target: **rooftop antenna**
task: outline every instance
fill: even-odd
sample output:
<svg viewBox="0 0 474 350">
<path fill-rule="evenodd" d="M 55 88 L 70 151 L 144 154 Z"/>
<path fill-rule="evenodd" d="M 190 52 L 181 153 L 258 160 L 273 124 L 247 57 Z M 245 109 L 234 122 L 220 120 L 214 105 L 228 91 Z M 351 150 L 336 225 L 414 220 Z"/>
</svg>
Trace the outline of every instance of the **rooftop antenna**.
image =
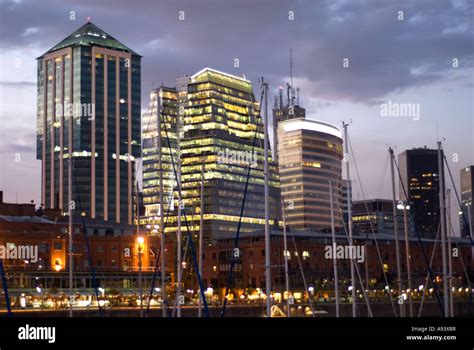
<svg viewBox="0 0 474 350">
<path fill-rule="evenodd" d="M 290 48 L 290 83 L 292 89 L 293 87 L 293 67 L 292 52 L 292 48 Z"/>
<path fill-rule="evenodd" d="M 300 95 L 300 89 L 298 86 L 296 89 L 296 105 L 298 106 L 300 105 L 299 101 Z"/>
<path fill-rule="evenodd" d="M 293 65 L 292 52 L 292 48 L 290 48 L 290 86 L 291 100 L 290 105 L 293 106 L 294 104 L 294 94 L 295 96 L 293 85 Z"/>
<path fill-rule="evenodd" d="M 289 83 L 287 83 L 287 106 L 290 106 L 290 92 L 291 88 Z"/>
<path fill-rule="evenodd" d="M 279 88 L 279 108 L 282 109 L 283 105 L 283 94 L 282 89 L 283 89 L 281 85 Z"/>
</svg>

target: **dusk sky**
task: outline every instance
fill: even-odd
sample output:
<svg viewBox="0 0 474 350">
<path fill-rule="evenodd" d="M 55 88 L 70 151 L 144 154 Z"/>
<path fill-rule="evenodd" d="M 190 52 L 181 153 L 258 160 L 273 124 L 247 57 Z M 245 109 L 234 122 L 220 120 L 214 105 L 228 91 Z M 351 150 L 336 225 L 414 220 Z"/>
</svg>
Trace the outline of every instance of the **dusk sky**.
<svg viewBox="0 0 474 350">
<path fill-rule="evenodd" d="M 474 163 L 474 1 L 465 0 L 351 1 L 340 0 L 290 1 L 124 1 L 23 1 L 0 1 L 0 187 L 7 202 L 40 202 L 40 161 L 36 160 L 36 58 L 84 24 L 89 15 L 92 22 L 142 56 L 142 111 L 148 110 L 148 96 L 151 89 L 162 84 L 174 86 L 177 75 L 192 74 L 205 67 L 210 67 L 247 78 L 253 82 L 255 95 L 260 95 L 259 77 L 263 76 L 270 84 L 272 102 L 278 88 L 289 81 L 289 48 L 293 50 L 294 82 L 301 90 L 301 105 L 307 109 L 307 117 L 332 123 L 340 127 L 342 121 L 351 122 L 349 133 L 367 198 L 391 198 L 387 147 L 392 146 L 397 154 L 408 148 L 427 146 L 435 149 L 437 140 L 444 138 L 444 147 L 458 187 L 460 169 Z M 381 105 L 387 102 L 417 104 L 420 109 L 419 118 L 381 116 Z M 354 199 L 363 199 L 360 181 L 354 183 Z M 351 178 L 356 179 L 354 162 L 351 158 Z M 453 213 L 458 211 L 454 196 L 452 198 Z M 233 67 L 237 57 L 241 67 Z M 184 11 L 184 20 L 180 20 L 180 11 Z M 347 57 L 350 66 L 342 66 Z M 447 188 L 452 187 L 447 178 Z"/>
</svg>

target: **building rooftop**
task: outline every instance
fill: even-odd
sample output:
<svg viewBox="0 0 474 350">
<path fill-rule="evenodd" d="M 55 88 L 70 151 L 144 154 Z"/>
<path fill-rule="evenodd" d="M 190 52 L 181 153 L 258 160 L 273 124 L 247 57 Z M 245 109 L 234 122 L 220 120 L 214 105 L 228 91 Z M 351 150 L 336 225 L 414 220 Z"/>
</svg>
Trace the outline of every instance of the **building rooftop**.
<svg viewBox="0 0 474 350">
<path fill-rule="evenodd" d="M 194 79 L 204 73 L 209 72 L 216 73 L 230 78 L 239 80 L 248 83 L 252 83 L 244 77 L 240 77 L 227 73 L 211 68 L 207 67 L 203 69 L 191 76 L 191 79 Z"/>
<path fill-rule="evenodd" d="M 125 51 L 137 55 L 135 52 L 104 31 L 91 22 L 87 22 L 82 26 L 45 53 L 45 54 L 62 49 L 62 48 L 74 46 L 91 46 L 93 45 L 111 49 Z"/>
<path fill-rule="evenodd" d="M 287 241 L 291 243 L 292 237 L 310 239 L 321 239 L 332 240 L 332 234 L 330 233 L 305 230 L 296 230 L 294 229 L 287 232 Z M 372 241 L 374 238 L 378 241 L 394 241 L 395 239 L 394 234 L 375 232 L 374 235 L 372 233 L 366 234 L 367 233 L 359 234 L 355 233 L 353 238 L 358 241 L 364 240 L 367 241 Z M 253 232 L 242 232 L 239 237 L 242 239 L 249 238 L 253 239 L 257 238 L 264 239 L 265 233 L 264 229 L 260 230 L 257 230 Z M 455 237 L 451 237 L 453 244 L 471 245 L 470 239 L 465 238 Z M 277 229 L 273 228 L 269 230 L 272 237 L 277 237 L 284 238 L 283 229 L 279 228 Z M 230 240 L 235 240 L 235 234 L 230 234 L 217 239 L 217 241 Z M 344 233 L 336 233 L 335 237 L 339 240 L 348 240 L 348 236 Z M 421 237 L 421 241 L 425 243 L 433 243 L 438 242 L 434 239 Z M 414 242 L 418 242 L 418 238 L 415 236 L 410 236 L 409 241 Z M 402 234 L 399 238 L 400 241 L 404 241 L 404 237 Z"/>
<path fill-rule="evenodd" d="M 299 130 L 306 130 L 319 132 L 324 133 L 335 136 L 342 139 L 342 131 L 337 127 L 329 123 L 317 120 L 311 120 L 303 118 L 297 118 L 295 119 L 290 119 L 279 123 L 279 127 L 280 127 L 286 132 L 294 131 Z"/>
<path fill-rule="evenodd" d="M 0 221 L 21 223 L 19 222 L 28 223 L 37 223 L 54 224 L 54 221 L 52 221 L 48 219 L 37 216 L 18 216 L 0 215 Z"/>
</svg>

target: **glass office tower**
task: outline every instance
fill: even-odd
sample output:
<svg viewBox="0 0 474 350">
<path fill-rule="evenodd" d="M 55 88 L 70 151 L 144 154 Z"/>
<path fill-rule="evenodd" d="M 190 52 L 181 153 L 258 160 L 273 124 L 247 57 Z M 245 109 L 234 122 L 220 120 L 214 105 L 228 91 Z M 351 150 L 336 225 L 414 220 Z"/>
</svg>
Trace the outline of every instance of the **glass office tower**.
<svg viewBox="0 0 474 350">
<path fill-rule="evenodd" d="M 68 160 L 72 158 L 73 174 L 73 199 L 76 204 L 76 212 L 94 219 L 132 224 L 133 220 L 132 194 L 135 180 L 135 159 L 140 156 L 140 87 L 141 81 L 140 56 L 92 23 L 88 22 L 44 54 L 38 58 L 37 119 L 37 159 L 42 160 L 42 205 L 47 208 L 57 208 L 67 212 L 68 190 Z"/>
<path fill-rule="evenodd" d="M 474 209 L 473 204 L 474 182 L 474 166 L 471 165 L 460 170 L 461 197 L 462 207 L 462 212 L 459 213 L 460 218 L 460 222 L 461 234 L 462 237 L 469 237 L 474 231 Z"/>
<path fill-rule="evenodd" d="M 190 230 L 195 234 L 199 233 L 201 202 L 201 181 L 203 177 L 204 195 L 203 215 L 204 219 L 204 232 L 207 239 L 236 235 L 249 167 L 250 174 L 242 221 L 241 233 L 264 228 L 264 182 L 263 161 L 264 139 L 262 119 L 259 115 L 259 105 L 254 96 L 251 82 L 245 79 L 207 68 L 191 76 L 178 78 L 176 92 L 176 111 L 168 110 L 165 114 L 179 115 L 173 128 L 170 116 L 169 130 L 177 130 L 176 136 L 171 132 L 171 143 L 180 167 L 182 188 L 182 203 L 187 217 L 182 216 L 182 232 L 186 234 L 186 219 Z M 270 199 L 270 220 L 277 225 L 280 218 L 279 184 L 276 166 L 269 154 Z M 153 171 L 144 166 L 144 191 L 150 208 L 158 203 L 159 189 L 154 185 L 157 177 L 150 175 Z M 166 232 L 177 231 L 178 195 L 175 176 L 173 215 L 167 218 Z M 164 188 L 166 198 L 169 188 Z M 152 154 L 146 149 L 146 155 Z"/>
<path fill-rule="evenodd" d="M 340 229 L 342 225 L 343 209 L 342 174 L 341 162 L 343 157 L 343 145 L 342 134 L 340 129 L 328 123 L 300 118 L 278 122 L 278 142 L 279 170 L 281 185 L 281 194 L 285 204 L 286 223 L 293 228 L 317 231 L 331 231 L 331 213 L 330 182 L 331 180 L 334 223 L 335 229 Z"/>
<path fill-rule="evenodd" d="M 163 86 L 158 89 L 153 90 L 150 95 L 150 105 L 149 112 L 143 116 L 142 130 L 143 140 L 143 201 L 145 208 L 145 222 L 153 225 L 152 233 L 159 233 L 153 226 L 158 223 L 157 217 L 161 216 L 160 201 L 160 176 L 159 143 L 158 131 L 160 130 L 161 134 L 161 146 L 162 152 L 161 163 L 163 175 L 163 212 L 167 216 L 169 209 L 172 217 L 174 212 L 173 205 L 175 185 L 175 178 L 173 168 L 173 161 L 175 164 L 175 169 L 178 165 L 177 152 L 177 138 L 178 134 L 177 123 L 178 110 L 177 105 L 177 93 L 176 88 L 168 88 Z"/>
<path fill-rule="evenodd" d="M 435 238 L 439 228 L 440 220 L 439 183 L 438 152 L 436 149 L 429 149 L 425 147 L 407 150 L 399 154 L 398 159 L 401 176 L 399 190 L 401 200 L 407 201 L 412 204 L 412 213 L 416 231 L 423 237 L 428 238 Z M 405 197 L 404 189 L 408 193 Z"/>
</svg>

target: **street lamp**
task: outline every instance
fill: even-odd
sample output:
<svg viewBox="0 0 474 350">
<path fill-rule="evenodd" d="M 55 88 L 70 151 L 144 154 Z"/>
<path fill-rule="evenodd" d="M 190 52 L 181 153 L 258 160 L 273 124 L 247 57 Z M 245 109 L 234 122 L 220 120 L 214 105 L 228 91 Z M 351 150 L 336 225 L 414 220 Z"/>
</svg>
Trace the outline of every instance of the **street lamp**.
<svg viewBox="0 0 474 350">
<path fill-rule="evenodd" d="M 140 317 L 143 317 L 143 298 L 142 277 L 142 255 L 143 247 L 145 240 L 143 236 L 139 236 L 137 237 L 138 251 L 138 258 L 139 278 L 139 287 L 140 307 Z"/>
</svg>

